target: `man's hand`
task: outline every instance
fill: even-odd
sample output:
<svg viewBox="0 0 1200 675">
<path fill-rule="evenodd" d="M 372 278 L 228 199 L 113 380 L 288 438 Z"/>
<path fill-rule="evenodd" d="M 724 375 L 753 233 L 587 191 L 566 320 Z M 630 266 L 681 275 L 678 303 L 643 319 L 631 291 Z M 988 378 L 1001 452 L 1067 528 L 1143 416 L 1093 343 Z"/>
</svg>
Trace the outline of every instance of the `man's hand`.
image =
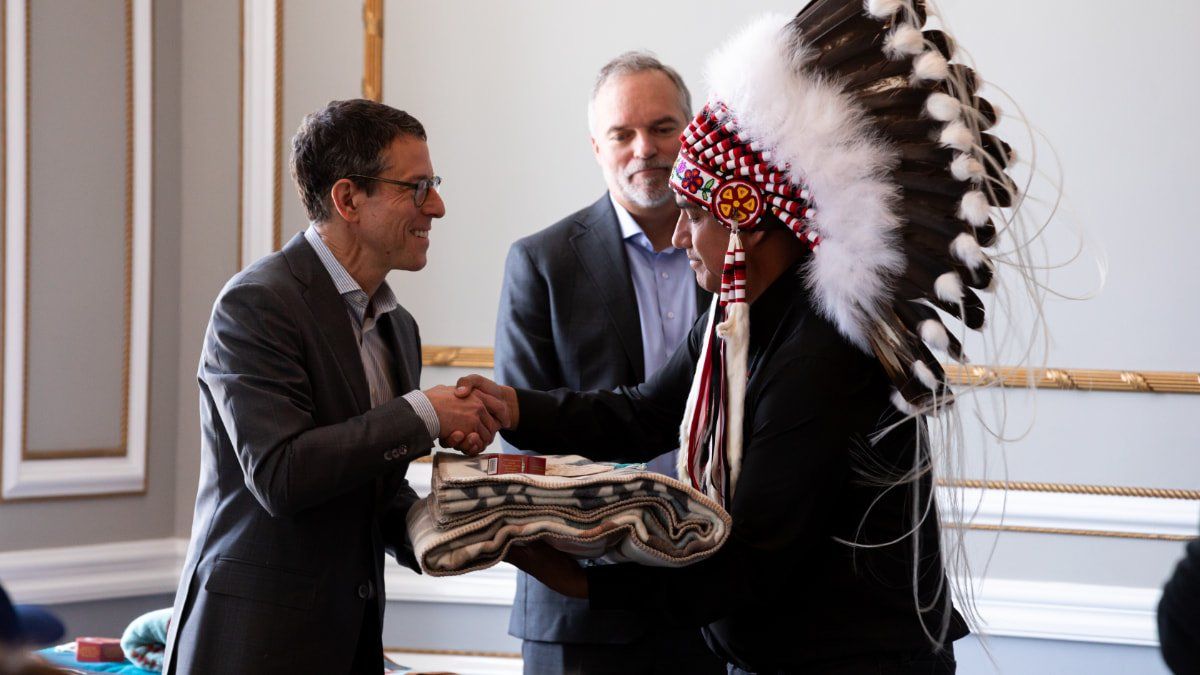
<svg viewBox="0 0 1200 675">
<path fill-rule="evenodd" d="M 455 393 L 462 398 L 472 394 L 485 394 L 504 403 L 509 419 L 501 424 L 503 429 L 513 429 L 517 427 L 519 419 L 519 406 L 515 390 L 511 387 L 497 384 L 493 381 L 476 374 L 461 377 L 458 381 Z"/>
<path fill-rule="evenodd" d="M 588 598 L 588 580 L 585 572 L 573 558 L 541 541 L 536 541 L 526 544 L 511 545 L 505 555 L 504 560 L 529 574 L 553 590 L 563 595 L 583 599 Z"/>
<path fill-rule="evenodd" d="M 510 418 L 507 407 L 504 402 L 484 391 L 468 392 L 464 395 L 454 388 L 447 386 L 437 386 L 424 392 L 432 404 L 437 415 L 442 432 L 439 441 L 443 447 L 453 447 L 471 456 L 478 454 L 492 442 L 498 430 L 507 424 Z"/>
</svg>

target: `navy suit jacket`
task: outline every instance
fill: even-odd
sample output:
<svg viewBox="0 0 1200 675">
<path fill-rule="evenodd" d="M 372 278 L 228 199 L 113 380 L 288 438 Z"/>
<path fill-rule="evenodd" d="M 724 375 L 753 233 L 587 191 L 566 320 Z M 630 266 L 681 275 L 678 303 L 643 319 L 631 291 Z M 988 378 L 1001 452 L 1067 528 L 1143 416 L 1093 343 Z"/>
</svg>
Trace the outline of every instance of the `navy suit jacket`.
<svg viewBox="0 0 1200 675">
<path fill-rule="evenodd" d="M 548 390 L 563 387 L 583 391 L 638 384 L 646 379 L 637 302 L 618 218 L 607 193 L 594 204 L 541 231 L 514 242 L 508 254 L 497 322 L 495 346 L 495 380 L 503 384 L 535 390 Z M 654 628 L 654 616 L 620 611 L 590 611 L 587 601 L 564 597 L 524 573 L 520 573 L 508 632 L 518 638 L 551 642 L 620 643 L 632 641 Z M 697 312 L 702 314 L 712 296 L 696 285 Z"/>
<path fill-rule="evenodd" d="M 301 234 L 282 249 L 256 262 L 229 281 L 214 304 L 198 371 L 202 428 L 201 469 L 191 539 L 175 601 L 166 654 L 167 673 L 347 673 L 359 648 L 381 649 L 384 550 L 414 570 L 418 568 L 407 541 L 405 516 L 416 496 L 405 480 L 408 462 L 433 447 L 423 421 L 401 397 L 372 409 L 364 371 L 346 307 L 322 263 Z M 395 354 L 398 394 L 416 388 L 420 374 L 420 346 L 416 323 L 401 307 L 380 324 Z M 359 635 L 367 612 L 377 612 L 380 620 L 370 635 Z"/>
</svg>

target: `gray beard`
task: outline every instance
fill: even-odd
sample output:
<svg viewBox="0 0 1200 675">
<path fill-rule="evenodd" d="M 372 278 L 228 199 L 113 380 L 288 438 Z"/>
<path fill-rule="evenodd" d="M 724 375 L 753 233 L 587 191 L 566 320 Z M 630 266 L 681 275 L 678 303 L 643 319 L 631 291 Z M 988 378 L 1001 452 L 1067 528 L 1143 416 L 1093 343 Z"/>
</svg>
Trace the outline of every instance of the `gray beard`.
<svg viewBox="0 0 1200 675">
<path fill-rule="evenodd" d="M 664 181 L 661 184 L 646 186 L 632 184 L 628 179 L 622 178 L 618 182 L 622 195 L 630 202 L 641 208 L 648 209 L 658 208 L 664 206 L 674 198 L 668 182 Z"/>
</svg>

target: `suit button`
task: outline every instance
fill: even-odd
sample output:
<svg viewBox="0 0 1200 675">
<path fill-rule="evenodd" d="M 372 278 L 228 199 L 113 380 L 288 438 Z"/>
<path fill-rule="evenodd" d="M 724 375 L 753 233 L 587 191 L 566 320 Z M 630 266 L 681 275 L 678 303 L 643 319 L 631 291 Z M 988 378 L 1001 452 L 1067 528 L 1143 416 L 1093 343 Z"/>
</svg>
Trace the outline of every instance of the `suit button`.
<svg viewBox="0 0 1200 675">
<path fill-rule="evenodd" d="M 395 450 L 396 456 L 399 457 L 406 455 L 407 451 L 406 445 L 399 445 Z"/>
<path fill-rule="evenodd" d="M 359 585 L 357 591 L 358 596 L 362 599 L 367 599 L 370 594 L 370 589 L 368 584 L 364 583 Z"/>
</svg>

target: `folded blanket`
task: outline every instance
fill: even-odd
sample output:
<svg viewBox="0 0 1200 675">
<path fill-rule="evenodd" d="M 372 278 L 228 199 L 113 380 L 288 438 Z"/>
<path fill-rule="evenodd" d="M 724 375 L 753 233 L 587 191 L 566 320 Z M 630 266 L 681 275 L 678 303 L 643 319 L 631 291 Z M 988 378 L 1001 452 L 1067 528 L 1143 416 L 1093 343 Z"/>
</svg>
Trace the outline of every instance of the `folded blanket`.
<svg viewBox="0 0 1200 675">
<path fill-rule="evenodd" d="M 433 576 L 455 575 L 490 567 L 501 560 L 511 545 L 541 540 L 577 558 L 672 567 L 688 565 L 712 555 L 727 539 L 731 524 L 730 516 L 714 501 L 677 480 L 646 470 L 643 464 L 596 463 L 579 456 L 546 456 L 546 475 L 520 473 L 488 475 L 486 457 L 466 457 L 440 453 L 435 455 L 431 495 L 413 506 L 408 515 L 408 533 L 423 570 Z"/>
<path fill-rule="evenodd" d="M 127 659 L 143 669 L 159 672 L 163 671 L 163 659 L 168 627 L 173 609 L 169 607 L 147 613 L 137 618 L 127 626 L 120 641 L 121 647 Z"/>
</svg>

